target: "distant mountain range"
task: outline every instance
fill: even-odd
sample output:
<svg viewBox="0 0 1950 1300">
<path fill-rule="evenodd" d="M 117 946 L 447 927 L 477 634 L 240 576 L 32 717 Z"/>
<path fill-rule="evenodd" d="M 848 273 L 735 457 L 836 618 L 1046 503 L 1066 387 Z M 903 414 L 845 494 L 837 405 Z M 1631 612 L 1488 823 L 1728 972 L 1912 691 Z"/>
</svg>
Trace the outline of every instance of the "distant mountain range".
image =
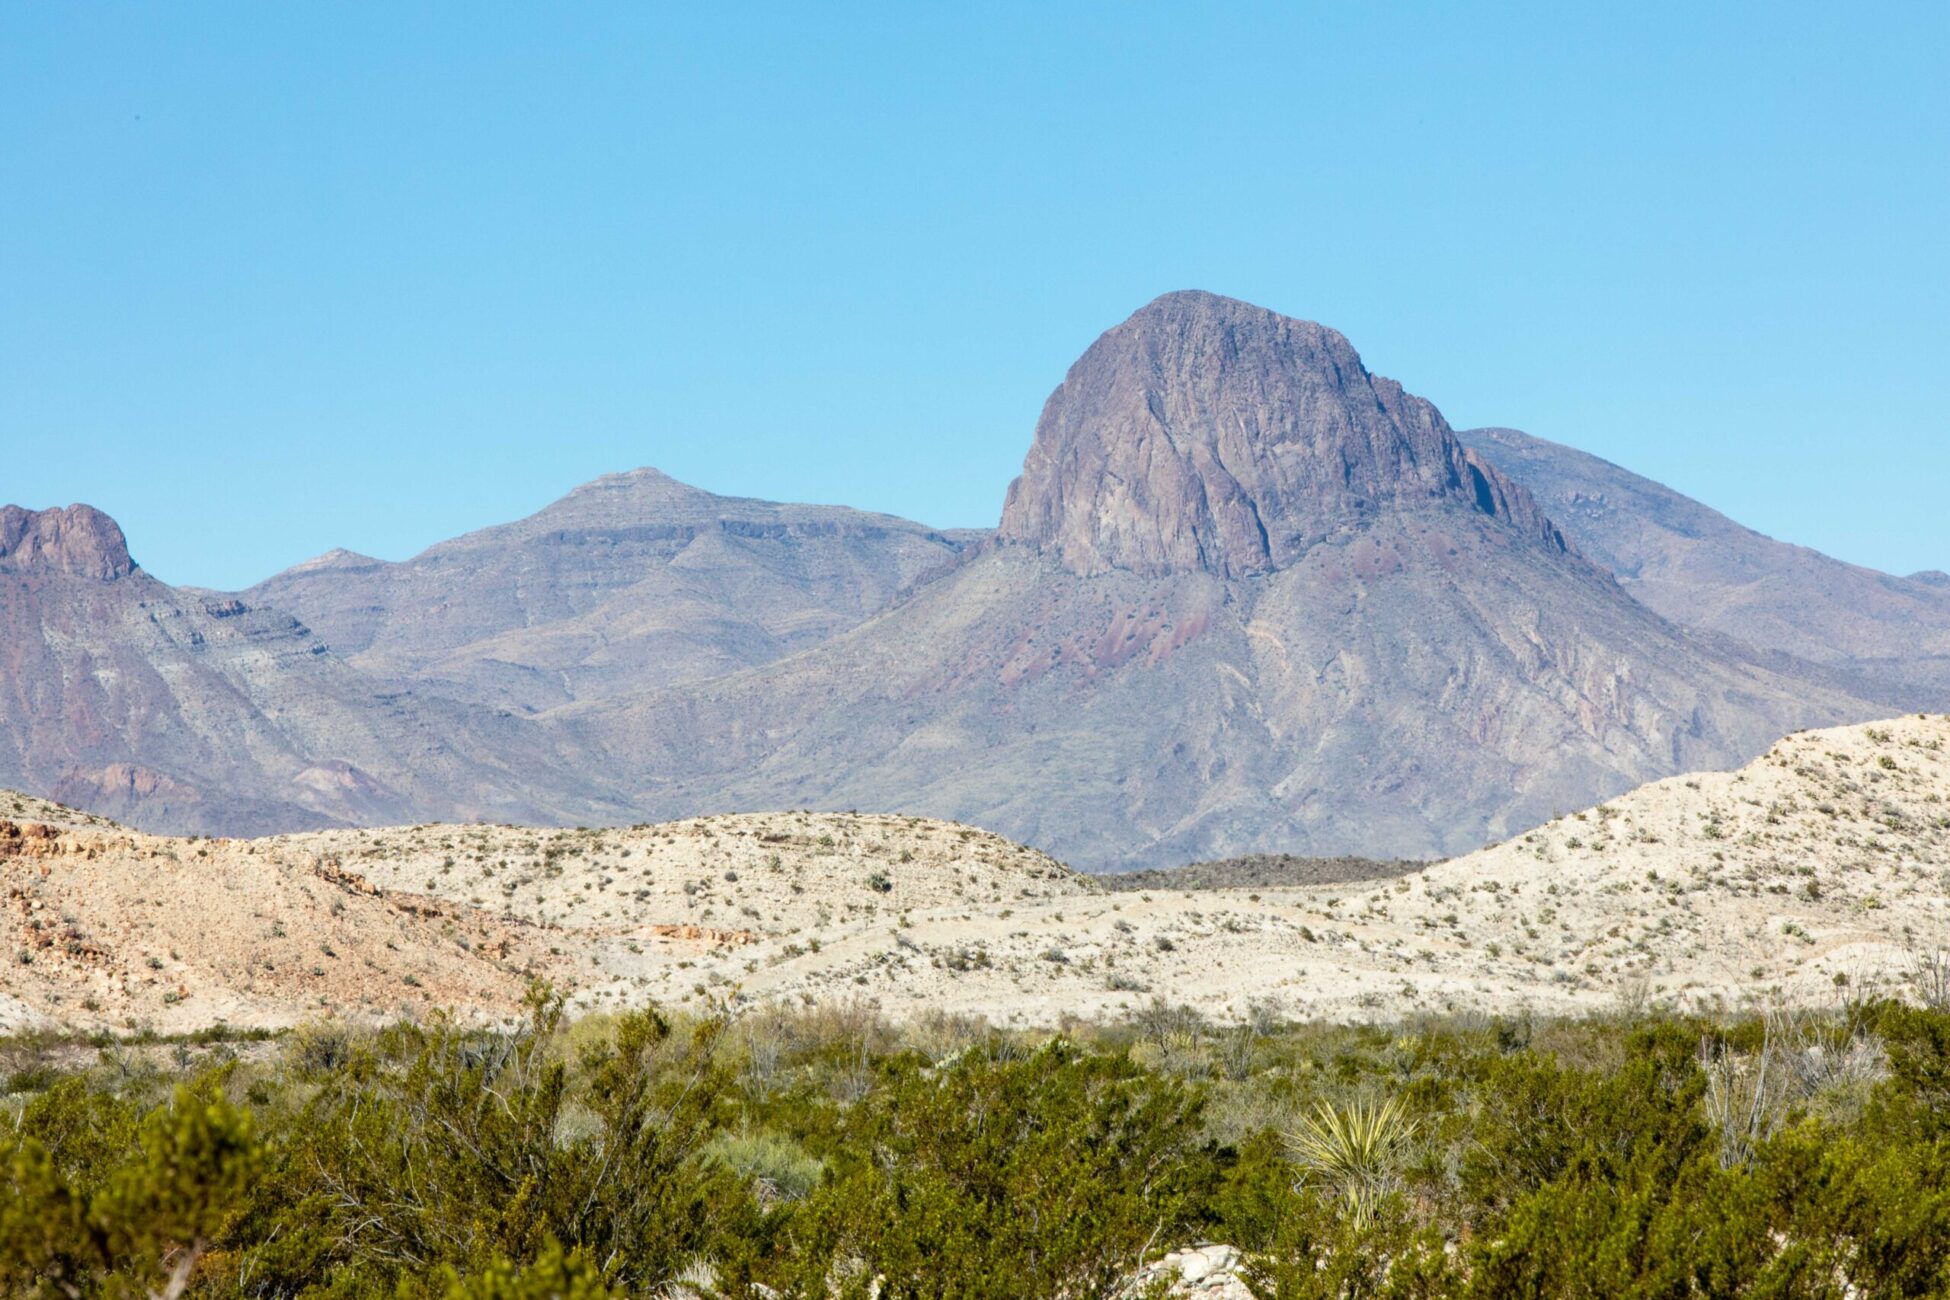
<svg viewBox="0 0 1950 1300">
<path fill-rule="evenodd" d="M 647 469 L 597 480 L 526 520 L 473 533 L 396 564 L 336 551 L 234 595 L 168 588 L 136 567 L 112 521 L 88 509 L 0 512 L 0 780 L 153 829 L 232 833 L 434 818 L 610 823 L 781 806 L 909 811 L 979 823 L 1087 867 L 1154 865 L 1257 851 L 1408 856 L 1456 853 L 1662 775 L 1744 762 L 1788 730 L 1950 705 L 1950 578 L 1885 576 L 1761 537 L 1677 494 L 1585 454 L 1503 429 L 1453 433 L 1433 406 L 1369 371 L 1335 331 L 1204 293 L 1159 298 L 1093 344 L 1049 400 L 995 533 L 942 531 L 863 511 L 718 498 Z"/>
<path fill-rule="evenodd" d="M 354 667 L 384 680 L 415 684 L 463 700 L 533 712 L 580 700 L 603 698 L 713 677 L 775 660 L 820 642 L 877 612 L 918 581 L 953 565 L 969 537 L 848 508 L 786 505 L 716 496 L 643 468 L 590 482 L 529 518 L 440 543 L 407 561 L 391 564 L 339 550 L 284 572 L 241 594 L 243 602 L 291 610 Z"/>
</svg>

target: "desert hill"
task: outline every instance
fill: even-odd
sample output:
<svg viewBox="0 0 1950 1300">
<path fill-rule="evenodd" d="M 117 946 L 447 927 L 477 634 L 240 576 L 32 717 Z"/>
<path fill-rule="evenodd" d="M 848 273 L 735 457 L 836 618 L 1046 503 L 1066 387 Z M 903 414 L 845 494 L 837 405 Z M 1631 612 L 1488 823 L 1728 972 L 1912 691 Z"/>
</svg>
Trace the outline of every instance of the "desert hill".
<svg viewBox="0 0 1950 1300">
<path fill-rule="evenodd" d="M 256 842 L 147 836 L 60 813 L 51 821 L 0 820 L 0 906 L 7 958 L 0 979 L 0 1030 L 62 1028 L 181 1031 L 223 1024 L 243 1028 L 340 1015 L 368 1019 L 410 1015 L 438 1006 L 486 1014 L 516 1008 L 528 982 L 560 964 L 531 939 L 531 929 L 472 909 L 375 889 L 356 873 L 317 855 L 282 853 Z"/>
<path fill-rule="evenodd" d="M 378 1018 L 446 1006 L 489 1015 L 511 1009 L 533 977 L 578 990 L 585 1005 L 723 996 L 742 958 L 819 946 L 820 935 L 917 911 L 956 905 L 999 909 L 1093 892 L 1094 884 L 1044 855 L 973 828 L 908 817 L 795 813 L 718 817 L 625 829 L 581 830 L 479 825 L 429 825 L 231 840 L 150 836 L 41 800 L 0 793 L 0 942 L 11 958 L 0 970 L 0 1030 L 47 1025 L 108 1029 L 280 1025 L 321 1017 Z"/>
<path fill-rule="evenodd" d="M 1434 1010 L 1590 1012 L 1633 1001 L 1695 1007 L 1776 1001 L 1826 1004 L 1844 989 L 1901 991 L 1915 953 L 1950 945 L 1950 716 L 1915 717 L 1792 735 L 1743 768 L 1664 779 L 1486 849 L 1408 876 L 1330 886 L 1107 892 L 1016 902 L 1004 912 L 963 904 L 834 922 L 816 952 L 772 945 L 699 962 L 702 981 L 719 976 L 751 998 L 866 998 L 896 1017 L 938 1008 L 1029 1024 L 1134 1011 L 1155 997 L 1243 1017 L 1258 1000 L 1289 1016 L 1384 1020 Z"/>
<path fill-rule="evenodd" d="M 1042 854 L 968 826 L 903 816 L 785 812 L 600 830 L 451 825 L 332 831 L 248 841 L 164 840 L 23 802 L 0 832 L 6 950 L 32 959 L 5 967 L 0 1003 L 7 1024 L 179 1028 L 397 1014 L 441 1002 L 486 1013 L 505 1009 L 534 974 L 571 989 L 579 1006 L 858 1003 L 900 1018 L 945 1010 L 1027 1025 L 1134 1011 L 1157 998 L 1242 1017 L 1257 1003 L 1291 1017 L 1384 1020 L 1426 1011 L 1591 1011 L 1638 999 L 1684 1006 L 1834 999 L 1838 988 L 1900 991 L 1915 953 L 1950 945 L 1950 716 L 1912 717 L 1788 736 L 1744 768 L 1665 779 L 1468 856 L 1407 875 L 1327 885 L 1109 891 Z"/>
<path fill-rule="evenodd" d="M 1841 562 L 1814 550 L 1770 539 L 1683 495 L 1585 452 L 1508 429 L 1462 430 L 1458 438 L 1528 488 L 1579 548 L 1612 571 L 1633 596 L 1676 623 L 1734 637 L 1763 655 L 1790 656 L 1832 668 L 1857 691 L 1913 707 L 1943 707 L 1950 699 L 1950 583 L 1928 573 L 1900 577 Z"/>
</svg>

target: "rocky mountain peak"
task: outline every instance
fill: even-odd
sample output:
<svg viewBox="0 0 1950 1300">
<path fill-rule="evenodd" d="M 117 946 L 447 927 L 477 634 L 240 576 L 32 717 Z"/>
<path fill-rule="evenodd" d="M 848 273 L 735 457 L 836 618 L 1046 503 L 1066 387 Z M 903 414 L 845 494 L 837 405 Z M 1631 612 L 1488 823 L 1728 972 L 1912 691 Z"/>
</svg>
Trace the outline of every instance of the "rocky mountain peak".
<svg viewBox="0 0 1950 1300">
<path fill-rule="evenodd" d="M 123 532 L 113 519 L 90 505 L 76 504 L 63 509 L 31 510 L 10 504 L 0 508 L 0 567 L 22 572 L 55 572 L 106 581 L 127 576 L 138 567 L 129 554 Z"/>
<path fill-rule="evenodd" d="M 1546 545 L 1565 550 L 1564 540 L 1523 489 L 1457 442 L 1435 406 L 1367 370 L 1347 338 L 1332 329 L 1214 294 L 1186 290 L 1161 296 L 1096 340 L 1046 403 L 1021 477 L 1010 487 L 1000 530 L 1002 540 L 1037 545 L 1080 573 L 1115 569 L 1150 574 L 1197 569 L 1234 577 L 1282 568 L 1323 539 L 1345 532 L 1383 509 L 1453 505 L 1502 519 Z"/>
</svg>

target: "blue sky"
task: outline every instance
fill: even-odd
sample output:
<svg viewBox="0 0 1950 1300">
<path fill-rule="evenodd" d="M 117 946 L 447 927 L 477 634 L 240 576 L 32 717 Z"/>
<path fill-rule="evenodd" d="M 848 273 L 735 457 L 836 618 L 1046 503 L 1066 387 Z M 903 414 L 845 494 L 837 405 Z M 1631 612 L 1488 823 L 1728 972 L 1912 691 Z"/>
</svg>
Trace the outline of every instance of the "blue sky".
<svg viewBox="0 0 1950 1300">
<path fill-rule="evenodd" d="M 1691 493 L 1766 532 L 1894 571 L 1950 566 L 1950 322 L 1950 5 L 1932 4 L 726 6 L 10 4 L 0 7 L 0 499 L 38 506 L 88 500 L 122 520 L 138 558 L 163 579 L 230 588 L 338 544 L 394 559 L 456 532 L 525 514 L 595 474 L 647 464 L 718 492 L 863 505 L 954 527 L 993 523 L 1047 393 L 1090 339 L 1161 291 L 1206 287 L 1341 328 L 1373 367 L 1434 400 L 1457 425 L 1504 423 L 1591 450 Z"/>
</svg>

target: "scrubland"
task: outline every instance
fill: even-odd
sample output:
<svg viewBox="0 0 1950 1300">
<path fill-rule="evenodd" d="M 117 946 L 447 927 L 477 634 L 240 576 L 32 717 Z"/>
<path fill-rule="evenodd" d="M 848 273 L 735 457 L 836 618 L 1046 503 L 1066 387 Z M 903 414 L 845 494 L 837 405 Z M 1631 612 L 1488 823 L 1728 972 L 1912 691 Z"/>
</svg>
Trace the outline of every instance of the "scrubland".
<svg viewBox="0 0 1950 1300">
<path fill-rule="evenodd" d="M 468 1027 L 439 1016 L 372 1029 L 318 1021 L 281 1034 L 164 1040 L 16 1038 L 0 1044 L 7 1096 L 0 1104 L 0 1289 L 18 1295 L 590 1297 L 1655 1296 L 1922 1296 L 1950 1288 L 1950 1003 L 1840 1002 L 1823 1009 L 1722 1017 L 1629 1012 L 1577 1019 L 1467 1015 L 1359 1025 L 1280 1023 L 1263 1006 L 1235 1025 L 1159 1001 L 1125 1019 L 1048 1034 L 935 1015 L 890 1022 L 857 1003 L 733 1014 L 638 1010 L 570 1019 L 540 990 L 510 1024 Z"/>
<path fill-rule="evenodd" d="M 1462 858 L 1385 878 L 1309 886 L 1118 890 L 977 828 L 913 817 L 781 811 L 616 829 L 428 826 L 231 841 L 153 837 L 21 797 L 0 807 L 0 872 L 10 961 L 1 982 L 0 1291 L 22 1295 L 958 1297 L 1921 1296 L 1950 1290 L 1950 719 L 1916 717 L 1788 737 L 1745 769 L 1662 781 Z"/>
</svg>

